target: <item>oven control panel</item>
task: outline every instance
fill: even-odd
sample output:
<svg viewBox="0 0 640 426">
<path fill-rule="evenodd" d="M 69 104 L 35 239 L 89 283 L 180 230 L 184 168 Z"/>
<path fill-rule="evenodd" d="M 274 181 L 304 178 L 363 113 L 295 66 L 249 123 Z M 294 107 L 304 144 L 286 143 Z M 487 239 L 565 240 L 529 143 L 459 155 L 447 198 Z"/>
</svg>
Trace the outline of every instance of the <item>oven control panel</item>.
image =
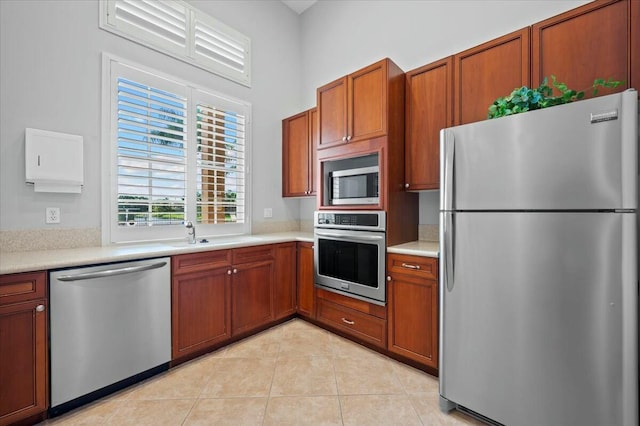
<svg viewBox="0 0 640 426">
<path fill-rule="evenodd" d="M 360 229 L 385 230 L 385 212 L 381 211 L 355 212 L 316 211 L 315 216 L 314 227 L 333 227 L 345 229 Z"/>
</svg>

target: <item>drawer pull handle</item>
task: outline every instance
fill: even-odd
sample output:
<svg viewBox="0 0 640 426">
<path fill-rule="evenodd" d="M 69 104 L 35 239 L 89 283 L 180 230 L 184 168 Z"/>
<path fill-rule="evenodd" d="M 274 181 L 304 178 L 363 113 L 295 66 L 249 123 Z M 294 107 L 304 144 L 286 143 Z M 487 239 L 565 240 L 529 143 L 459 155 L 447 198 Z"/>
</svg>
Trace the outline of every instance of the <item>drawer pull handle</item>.
<svg viewBox="0 0 640 426">
<path fill-rule="evenodd" d="M 421 269 L 419 265 L 408 264 L 403 262 L 401 266 L 404 268 L 412 269 L 416 270 L 420 270 Z"/>
<path fill-rule="evenodd" d="M 38 312 L 43 312 L 45 310 L 45 306 L 41 304 L 37 306 L 36 306 L 35 310 Z"/>
<path fill-rule="evenodd" d="M 347 319 L 343 317 L 340 319 L 346 324 L 350 325 L 354 325 L 355 323 L 356 322 Z"/>
</svg>

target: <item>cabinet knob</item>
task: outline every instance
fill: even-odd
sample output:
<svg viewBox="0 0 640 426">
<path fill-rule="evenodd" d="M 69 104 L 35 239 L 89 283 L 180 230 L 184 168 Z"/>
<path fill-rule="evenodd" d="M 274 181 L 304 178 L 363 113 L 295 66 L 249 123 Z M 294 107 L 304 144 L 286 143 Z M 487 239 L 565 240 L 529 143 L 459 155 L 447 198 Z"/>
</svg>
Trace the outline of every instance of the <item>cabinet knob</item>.
<svg viewBox="0 0 640 426">
<path fill-rule="evenodd" d="M 238 272 L 238 271 L 235 267 L 233 270 L 234 275 L 235 274 L 239 273 Z"/>
<path fill-rule="evenodd" d="M 347 136 L 343 136 L 342 139 L 343 143 L 345 141 L 347 141 Z"/>
<path fill-rule="evenodd" d="M 42 304 L 38 305 L 37 305 L 35 309 L 37 313 L 38 312 L 43 312 L 45 310 L 45 306 Z"/>
<path fill-rule="evenodd" d="M 405 183 L 405 188 L 409 188 L 410 186 L 410 184 L 409 183 Z"/>
<path fill-rule="evenodd" d="M 229 269 L 227 272 L 228 275 L 231 275 L 232 273 L 231 269 L 230 271 Z"/>
<path fill-rule="evenodd" d="M 347 136 L 346 140 L 349 141 L 353 138 L 352 137 L 350 134 L 349 136 Z"/>
<path fill-rule="evenodd" d="M 391 276 L 387 276 L 386 279 L 388 282 L 392 281 L 392 277 Z"/>
</svg>

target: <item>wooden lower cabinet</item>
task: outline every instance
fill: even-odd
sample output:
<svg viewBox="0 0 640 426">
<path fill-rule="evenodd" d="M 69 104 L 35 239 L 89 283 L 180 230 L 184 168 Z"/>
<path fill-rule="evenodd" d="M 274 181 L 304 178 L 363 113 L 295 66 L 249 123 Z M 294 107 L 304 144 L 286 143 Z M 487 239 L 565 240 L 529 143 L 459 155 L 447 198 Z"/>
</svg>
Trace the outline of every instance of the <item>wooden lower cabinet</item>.
<svg viewBox="0 0 640 426">
<path fill-rule="evenodd" d="M 275 319 L 281 319 L 296 313 L 296 242 L 284 243 L 275 245 L 274 249 L 275 267 L 274 291 L 273 293 L 274 315 Z"/>
<path fill-rule="evenodd" d="M 387 270 L 390 278 L 387 282 L 388 322 L 388 350 L 392 352 L 433 368 L 438 369 L 438 302 L 437 259 L 424 257 L 393 254 L 388 254 L 387 259 Z"/>
<path fill-rule="evenodd" d="M 317 301 L 316 320 L 336 330 L 351 336 L 359 340 L 384 349 L 387 341 L 386 330 L 386 308 L 363 301 L 321 289 L 317 289 Z"/>
<path fill-rule="evenodd" d="M 229 266 L 196 272 L 174 275 L 172 282 L 172 358 L 176 359 L 186 355 L 204 350 L 231 337 L 230 296 L 231 275 Z"/>
<path fill-rule="evenodd" d="M 217 250 L 174 256 L 172 258 L 172 356 L 174 360 L 200 354 L 241 334 L 263 327 L 276 319 L 274 306 L 278 307 L 279 318 L 295 313 L 295 242 L 275 245 L 265 245 L 226 250 Z M 276 277 L 280 282 L 275 292 Z"/>
<path fill-rule="evenodd" d="M 274 318 L 273 311 L 273 278 L 274 264 L 273 259 L 254 263 L 233 266 L 233 277 L 231 286 L 232 312 L 232 335 L 236 335 L 259 327 L 269 322 Z"/>
<path fill-rule="evenodd" d="M 47 327 L 46 272 L 4 275 L 0 276 L 0 425 L 6 425 L 30 419 L 36 419 L 40 416 L 44 417 L 48 404 L 48 366 Z"/>
<path fill-rule="evenodd" d="M 297 313 L 305 317 L 315 318 L 315 297 L 314 274 L 314 247 L 313 243 L 307 242 L 299 242 L 297 253 Z"/>
</svg>

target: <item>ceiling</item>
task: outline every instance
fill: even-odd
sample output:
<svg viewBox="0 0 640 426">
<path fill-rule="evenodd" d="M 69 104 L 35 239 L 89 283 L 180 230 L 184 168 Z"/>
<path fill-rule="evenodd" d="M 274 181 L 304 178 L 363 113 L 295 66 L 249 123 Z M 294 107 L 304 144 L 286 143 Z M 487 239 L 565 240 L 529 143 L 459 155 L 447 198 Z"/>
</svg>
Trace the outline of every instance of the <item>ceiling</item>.
<svg viewBox="0 0 640 426">
<path fill-rule="evenodd" d="M 293 10 L 298 14 L 302 13 L 314 4 L 316 3 L 316 0 L 282 0 L 283 3 Z"/>
</svg>

